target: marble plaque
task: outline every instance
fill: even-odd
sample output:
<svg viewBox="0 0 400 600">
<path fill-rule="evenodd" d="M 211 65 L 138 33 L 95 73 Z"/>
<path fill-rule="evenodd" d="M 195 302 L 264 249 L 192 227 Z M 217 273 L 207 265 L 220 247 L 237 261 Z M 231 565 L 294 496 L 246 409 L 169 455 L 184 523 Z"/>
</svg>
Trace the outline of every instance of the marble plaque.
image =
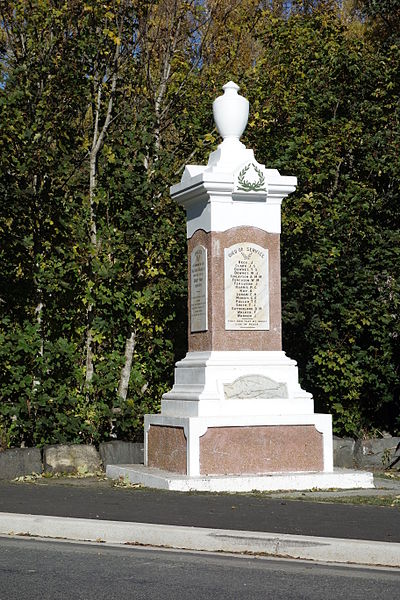
<svg viewBox="0 0 400 600">
<path fill-rule="evenodd" d="M 286 383 L 277 382 L 265 376 L 254 374 L 256 375 L 248 375 L 240 377 L 230 384 L 224 384 L 224 394 L 226 399 L 235 399 L 260 398 L 265 399 L 284 398 L 288 398 L 288 393 Z"/>
<path fill-rule="evenodd" d="M 190 314 L 191 332 L 196 332 L 208 330 L 208 297 L 207 274 L 207 249 L 201 245 L 197 245 L 191 253 L 190 260 Z"/>
<path fill-rule="evenodd" d="M 250 243 L 242 243 L 233 245 L 225 249 L 224 264 L 225 286 L 225 330 L 269 330 L 269 298 L 268 275 L 268 250 L 256 244 Z"/>
</svg>

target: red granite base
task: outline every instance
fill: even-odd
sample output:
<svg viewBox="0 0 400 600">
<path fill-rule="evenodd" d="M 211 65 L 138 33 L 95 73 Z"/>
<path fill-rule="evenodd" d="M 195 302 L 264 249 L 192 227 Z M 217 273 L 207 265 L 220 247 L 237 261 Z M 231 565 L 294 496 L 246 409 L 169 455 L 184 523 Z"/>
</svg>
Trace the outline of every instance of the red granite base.
<svg viewBox="0 0 400 600">
<path fill-rule="evenodd" d="M 187 474 L 187 445 L 183 427 L 178 427 L 151 425 L 148 435 L 148 466 L 181 474 Z"/>
<path fill-rule="evenodd" d="M 204 436 L 200 437 L 200 474 L 227 474 L 234 475 L 247 473 L 254 474 L 277 472 L 318 471 L 323 471 L 323 446 L 322 435 L 311 425 L 296 425 L 286 426 L 280 426 L 232 427 L 209 428 Z"/>
<path fill-rule="evenodd" d="M 204 435 L 199 440 L 200 475 L 224 475 L 263 474 L 281 472 L 323 471 L 323 435 L 317 431 L 314 425 L 262 425 L 264 426 L 224 427 L 209 427 Z M 148 466 L 182 474 L 186 473 L 188 463 L 186 438 L 182 427 L 150 425 L 148 441 Z"/>
</svg>

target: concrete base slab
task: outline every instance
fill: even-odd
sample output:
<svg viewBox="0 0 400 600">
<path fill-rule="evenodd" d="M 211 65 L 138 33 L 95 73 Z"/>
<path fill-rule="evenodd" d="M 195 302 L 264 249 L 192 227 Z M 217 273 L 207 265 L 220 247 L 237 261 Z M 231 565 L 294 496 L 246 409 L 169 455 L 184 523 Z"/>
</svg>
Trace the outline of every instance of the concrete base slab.
<svg viewBox="0 0 400 600">
<path fill-rule="evenodd" d="M 275 533 L 239 531 L 140 523 L 57 517 L 38 515 L 24 515 L 9 513 L 0 513 L 0 535 L 13 535 L 34 536 L 70 540 L 159 547 L 203 551 L 241 553 L 316 561 L 392 567 L 400 567 L 400 543 L 334 538 L 316 537 Z"/>
<path fill-rule="evenodd" d="M 126 478 L 132 483 L 138 483 L 151 488 L 188 492 L 193 491 L 216 492 L 240 492 L 290 490 L 329 489 L 352 489 L 357 488 L 366 489 L 374 487 L 373 474 L 369 472 L 341 469 L 336 469 L 331 472 L 318 472 L 274 473 L 266 475 L 212 476 L 202 476 L 194 477 L 168 472 L 138 464 L 136 465 L 107 465 L 106 476 L 112 479 Z"/>
</svg>

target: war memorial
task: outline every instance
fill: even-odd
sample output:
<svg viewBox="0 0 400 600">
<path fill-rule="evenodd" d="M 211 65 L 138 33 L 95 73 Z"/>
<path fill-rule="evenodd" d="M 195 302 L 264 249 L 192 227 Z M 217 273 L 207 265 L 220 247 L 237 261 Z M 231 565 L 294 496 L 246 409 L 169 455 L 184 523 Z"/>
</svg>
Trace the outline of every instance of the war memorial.
<svg viewBox="0 0 400 600">
<path fill-rule="evenodd" d="M 333 469 L 332 420 L 330 415 L 315 413 L 312 395 L 300 386 L 296 361 L 287 356 L 282 348 L 280 253 L 281 207 L 282 200 L 296 189 L 297 177 L 286 176 L 257 162 L 253 151 L 239 141 L 248 121 L 249 102 L 238 93 L 239 88 L 233 81 L 223 86 L 224 93 L 213 102 L 213 110 L 216 126 L 223 140 L 209 158 L 207 165 L 186 165 L 181 182 L 171 187 L 171 197 L 186 209 L 188 256 L 188 353 L 176 364 L 174 387 L 162 397 L 160 414 L 145 415 L 145 465 L 109 465 L 106 473 L 111 477 L 127 476 L 131 481 L 154 487 L 177 490 L 236 491 L 298 489 L 361 488 L 374 487 L 371 472 Z"/>
</svg>

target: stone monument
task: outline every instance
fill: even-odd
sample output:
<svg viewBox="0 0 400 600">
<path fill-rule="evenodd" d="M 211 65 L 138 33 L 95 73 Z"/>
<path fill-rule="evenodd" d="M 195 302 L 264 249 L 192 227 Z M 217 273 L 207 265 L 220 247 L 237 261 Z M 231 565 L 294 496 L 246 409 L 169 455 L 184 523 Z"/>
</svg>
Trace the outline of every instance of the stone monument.
<svg viewBox="0 0 400 600">
<path fill-rule="evenodd" d="M 337 472 L 333 470 L 332 427 L 331 415 L 314 413 L 312 395 L 300 387 L 296 362 L 288 357 L 282 349 L 281 331 L 280 260 L 281 200 L 296 189 L 297 177 L 283 176 L 257 162 L 253 150 L 246 148 L 240 139 L 248 120 L 249 102 L 238 94 L 239 86 L 230 82 L 223 86 L 224 94 L 213 102 L 214 119 L 223 141 L 211 155 L 206 166 L 186 165 L 181 182 L 171 188 L 171 196 L 186 209 L 187 219 L 188 259 L 188 354 L 176 364 L 174 387 L 162 397 L 161 414 L 145 415 L 145 466 L 128 473 L 131 479 L 155 487 L 186 490 L 242 491 L 256 489 L 296 489 L 342 487 L 372 487 L 372 475 L 353 471 Z"/>
</svg>

